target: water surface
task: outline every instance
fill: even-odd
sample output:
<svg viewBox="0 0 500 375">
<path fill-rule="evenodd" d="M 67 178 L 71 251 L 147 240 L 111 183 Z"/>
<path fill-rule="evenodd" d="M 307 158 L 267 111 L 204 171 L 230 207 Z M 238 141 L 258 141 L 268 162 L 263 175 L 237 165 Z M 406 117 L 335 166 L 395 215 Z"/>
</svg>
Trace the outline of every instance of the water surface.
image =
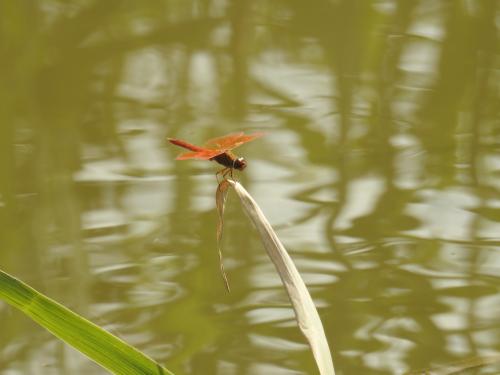
<svg viewBox="0 0 500 375">
<path fill-rule="evenodd" d="M 337 374 L 400 374 L 500 352 L 500 154 L 498 2 L 392 1 L 158 1 L 154 2 L 92 1 L 45 1 L 0 3 L 0 61 L 0 214 L 1 268 L 128 341 L 178 374 L 313 374 L 317 371 L 280 281 L 234 195 L 229 197 L 223 247 L 232 293 L 228 295 L 220 278 L 215 237 L 215 163 L 174 161 L 179 150 L 166 142 L 167 135 L 196 143 L 234 131 L 266 131 L 266 136 L 237 150 L 250 162 L 240 179 L 262 208 L 295 261 L 319 309 L 332 351 Z M 1 303 L 0 366 L 1 374 L 98 374 L 104 371 L 6 305 Z M 498 374 L 500 367 L 496 364 L 469 371 L 473 374 Z"/>
</svg>

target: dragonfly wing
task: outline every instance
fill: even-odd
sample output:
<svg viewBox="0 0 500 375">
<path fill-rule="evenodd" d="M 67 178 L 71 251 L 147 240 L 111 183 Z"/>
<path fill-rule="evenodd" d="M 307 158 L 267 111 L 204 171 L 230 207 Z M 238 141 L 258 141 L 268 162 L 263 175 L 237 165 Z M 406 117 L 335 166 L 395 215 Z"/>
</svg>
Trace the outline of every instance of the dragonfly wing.
<svg viewBox="0 0 500 375">
<path fill-rule="evenodd" d="M 244 134 L 243 132 L 237 132 L 239 133 L 234 133 L 227 135 L 211 139 L 207 141 L 204 145 L 204 147 L 215 149 L 227 149 L 227 147 L 233 145 L 235 141 L 236 140 Z"/>
<path fill-rule="evenodd" d="M 246 135 L 242 132 L 238 132 L 209 140 L 205 145 L 207 148 L 224 150 L 225 151 L 233 149 L 239 146 L 256 138 L 260 137 L 265 134 L 261 132 L 257 132 L 252 134 Z"/>
<path fill-rule="evenodd" d="M 203 151 L 191 152 L 183 153 L 177 156 L 175 160 L 186 160 L 190 159 L 207 160 L 212 158 L 224 152 L 223 150 L 205 150 Z"/>
</svg>

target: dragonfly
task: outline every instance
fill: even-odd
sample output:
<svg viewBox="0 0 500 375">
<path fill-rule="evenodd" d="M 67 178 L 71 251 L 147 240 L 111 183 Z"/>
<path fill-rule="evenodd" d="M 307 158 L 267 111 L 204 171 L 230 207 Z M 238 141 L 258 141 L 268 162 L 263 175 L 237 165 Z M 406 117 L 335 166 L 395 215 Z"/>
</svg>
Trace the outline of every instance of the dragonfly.
<svg viewBox="0 0 500 375">
<path fill-rule="evenodd" d="M 192 151 L 183 153 L 176 157 L 176 160 L 184 160 L 193 159 L 214 161 L 225 167 L 216 173 L 217 178 L 220 174 L 224 179 L 228 174 L 232 177 L 233 168 L 240 171 L 245 169 L 247 165 L 247 161 L 242 157 L 237 156 L 230 151 L 265 134 L 262 132 L 257 132 L 250 134 L 244 134 L 244 132 L 238 132 L 215 138 L 208 140 L 202 147 L 194 145 L 186 141 L 173 138 L 168 138 L 168 142 Z"/>
</svg>

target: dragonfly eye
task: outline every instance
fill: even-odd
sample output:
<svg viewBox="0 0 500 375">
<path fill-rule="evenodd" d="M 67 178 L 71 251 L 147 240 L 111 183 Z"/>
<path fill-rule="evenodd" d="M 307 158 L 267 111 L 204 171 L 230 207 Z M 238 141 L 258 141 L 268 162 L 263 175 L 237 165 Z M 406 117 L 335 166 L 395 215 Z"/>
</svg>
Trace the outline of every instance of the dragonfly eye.
<svg viewBox="0 0 500 375">
<path fill-rule="evenodd" d="M 240 171 L 246 168 L 247 164 L 246 160 L 242 157 L 238 157 L 240 158 L 237 158 L 234 164 L 234 168 L 240 170 Z"/>
</svg>

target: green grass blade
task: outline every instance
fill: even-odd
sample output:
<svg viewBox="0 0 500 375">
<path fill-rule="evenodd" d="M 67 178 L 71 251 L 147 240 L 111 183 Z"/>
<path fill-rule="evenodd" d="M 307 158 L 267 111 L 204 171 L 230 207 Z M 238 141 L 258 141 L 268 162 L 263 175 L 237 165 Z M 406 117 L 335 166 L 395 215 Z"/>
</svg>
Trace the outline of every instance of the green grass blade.
<svg viewBox="0 0 500 375">
<path fill-rule="evenodd" d="M 138 350 L 103 329 L 35 290 L 19 280 L 0 270 L 0 298 L 22 311 L 32 319 L 59 338 L 72 346 L 98 364 L 113 373 L 122 375 L 151 374 L 173 375 L 172 373 Z"/>
</svg>

